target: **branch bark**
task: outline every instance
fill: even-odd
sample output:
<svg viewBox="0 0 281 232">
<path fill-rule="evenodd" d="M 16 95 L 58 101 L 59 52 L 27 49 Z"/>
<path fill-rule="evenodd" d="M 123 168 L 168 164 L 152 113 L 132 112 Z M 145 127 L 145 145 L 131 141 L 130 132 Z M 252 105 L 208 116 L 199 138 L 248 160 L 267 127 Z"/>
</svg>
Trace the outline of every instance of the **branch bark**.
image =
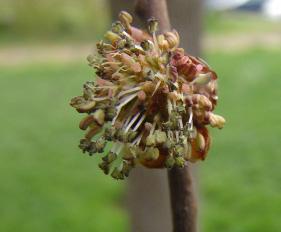
<svg viewBox="0 0 281 232">
<path fill-rule="evenodd" d="M 166 1 L 167 0 L 137 0 L 136 3 L 135 9 L 136 13 L 141 19 L 141 20 L 146 21 L 152 17 L 156 18 L 159 22 L 159 28 L 161 32 L 164 32 L 170 30 L 170 23 L 167 6 Z"/>
<path fill-rule="evenodd" d="M 172 210 L 173 224 L 173 228 L 174 232 L 196 232 L 196 219 L 197 209 L 195 196 L 194 196 L 192 180 L 189 166 L 185 166 L 187 167 L 181 169 L 176 167 L 168 171 L 169 184 L 170 188 L 170 194 Z"/>
<path fill-rule="evenodd" d="M 182 169 L 176 167 L 168 171 L 168 176 L 169 182 L 171 203 L 173 223 L 173 232 L 196 232 L 196 203 L 192 184 L 192 180 L 190 172 L 190 168 L 188 166 Z M 138 0 L 136 3 L 136 7 L 135 9 L 138 16 L 143 20 L 147 20 L 152 17 L 158 19 L 159 23 L 159 28 L 161 32 L 164 32 L 170 30 L 170 22 L 168 13 L 166 0 Z"/>
</svg>

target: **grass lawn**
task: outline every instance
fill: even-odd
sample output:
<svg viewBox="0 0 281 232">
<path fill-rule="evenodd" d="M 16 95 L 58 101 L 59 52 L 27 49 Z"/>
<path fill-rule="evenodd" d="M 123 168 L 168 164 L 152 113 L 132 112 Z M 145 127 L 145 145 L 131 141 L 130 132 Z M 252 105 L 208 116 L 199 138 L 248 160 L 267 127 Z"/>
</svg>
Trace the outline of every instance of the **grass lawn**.
<svg viewBox="0 0 281 232">
<path fill-rule="evenodd" d="M 35 231 L 46 232 L 109 231 L 126 231 L 128 226 L 125 210 L 121 207 L 123 187 L 122 182 L 118 183 L 105 176 L 97 168 L 98 159 L 93 159 L 81 153 L 77 146 L 82 133 L 78 130 L 79 116 L 68 104 L 70 98 L 81 91 L 81 84 L 92 75 L 85 62 L 81 60 L 81 64 L 55 65 L 46 65 L 35 64 L 31 66 L 12 68 L 0 68 L 1 103 L 4 108 L 0 117 L 2 124 L 0 134 L 1 139 L 0 158 L 0 231 L 7 232 L 28 232 Z"/>
<path fill-rule="evenodd" d="M 0 133 L 1 138 L 0 157 L 0 231 L 7 232 L 21 231 L 62 232 L 93 231 L 97 232 L 116 231 L 128 231 L 128 217 L 122 205 L 124 188 L 124 183 L 115 181 L 103 175 L 97 167 L 98 159 L 81 154 L 76 145 L 82 134 L 78 128 L 79 116 L 68 104 L 69 99 L 80 92 L 82 84 L 93 75 L 86 62 L 61 65 L 55 64 L 36 64 L 19 67 L 0 67 L 0 76 L 2 113 L 0 119 L 2 123 Z M 208 54 L 208 61 L 218 72 L 220 79 L 220 102 L 216 112 L 227 117 L 227 126 L 221 131 L 213 130 L 213 146 L 207 160 L 200 164 L 199 172 L 201 195 L 201 227 L 203 232 L 255 232 L 259 231 L 273 232 L 280 231 L 281 200 L 280 189 L 281 176 L 280 169 L 281 155 L 279 149 L 281 130 L 279 119 L 281 113 L 280 102 L 281 93 L 279 88 L 281 84 L 280 73 L 280 51 L 272 52 L 256 50 L 236 54 L 218 53 Z"/>
<path fill-rule="evenodd" d="M 228 35 L 239 34 L 243 33 L 247 35 L 266 33 L 281 33 L 280 21 L 275 21 L 268 19 L 266 19 L 259 14 L 255 13 L 231 11 L 219 11 L 217 12 L 209 12 L 204 18 L 204 24 L 206 32 L 212 35 Z"/>
<path fill-rule="evenodd" d="M 280 51 L 270 52 L 259 50 L 254 50 L 241 53 L 233 54 L 216 53 L 208 55 L 208 61 L 217 71 L 220 77 L 219 106 L 216 111 L 225 116 L 227 120 L 226 127 L 221 131 L 213 130 L 213 146 L 208 158 L 200 167 L 200 179 L 202 207 L 201 212 L 203 220 L 202 231 L 211 232 L 223 231 L 228 232 L 273 232 L 280 231 L 281 227 L 280 217 L 281 213 L 281 197 L 280 192 L 281 174 L 280 170 L 281 154 L 279 149 L 281 133 L 280 115 L 281 111 L 280 105 L 281 93 L 279 88 L 281 84 L 280 69 L 281 55 Z"/>
</svg>

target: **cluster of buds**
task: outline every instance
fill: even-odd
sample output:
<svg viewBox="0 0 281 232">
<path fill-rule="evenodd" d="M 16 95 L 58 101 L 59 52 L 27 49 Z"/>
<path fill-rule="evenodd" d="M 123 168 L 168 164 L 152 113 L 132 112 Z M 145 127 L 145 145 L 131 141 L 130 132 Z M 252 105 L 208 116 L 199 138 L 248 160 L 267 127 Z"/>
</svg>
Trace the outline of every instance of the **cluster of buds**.
<svg viewBox="0 0 281 232">
<path fill-rule="evenodd" d="M 187 161 L 194 162 L 198 160 L 204 160 L 210 146 L 210 137 L 206 125 L 222 128 L 225 122 L 224 118 L 213 113 L 217 100 L 217 76 L 202 59 L 185 54 L 183 49 L 179 47 L 179 35 L 175 30 L 161 34 L 157 32 L 158 22 L 154 19 L 148 20 L 147 31 L 136 28 L 131 25 L 133 19 L 131 15 L 122 11 L 119 15 L 119 21 L 113 23 L 112 28 L 105 35 L 105 40 L 97 43 L 97 55 L 90 55 L 88 59 L 89 63 L 96 71 L 97 79 L 84 84 L 83 95 L 73 98 L 70 104 L 80 113 L 88 114 L 80 123 L 79 127 L 86 132 L 79 146 L 83 152 L 87 152 L 91 155 L 95 153 L 108 153 L 104 155 L 99 166 L 105 174 L 109 174 L 116 179 L 122 179 L 128 176 L 131 169 L 138 163 L 150 168 L 161 168 L 184 167 Z"/>
</svg>

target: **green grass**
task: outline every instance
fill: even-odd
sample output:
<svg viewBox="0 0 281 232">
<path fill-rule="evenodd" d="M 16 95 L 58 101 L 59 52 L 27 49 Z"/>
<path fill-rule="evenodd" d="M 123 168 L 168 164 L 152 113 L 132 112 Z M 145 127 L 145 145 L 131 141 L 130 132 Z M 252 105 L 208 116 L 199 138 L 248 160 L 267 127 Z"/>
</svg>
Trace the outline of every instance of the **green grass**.
<svg viewBox="0 0 281 232">
<path fill-rule="evenodd" d="M 241 53 L 233 54 L 214 53 L 208 56 L 209 63 L 216 69 L 220 77 L 219 81 L 220 87 L 219 95 L 220 97 L 219 106 L 216 111 L 226 117 L 227 121 L 226 127 L 221 131 L 213 130 L 213 146 L 207 160 L 200 165 L 200 180 L 202 203 L 201 215 L 203 219 L 203 231 L 214 232 L 218 231 L 231 232 L 255 232 L 264 231 L 271 232 L 280 231 L 281 225 L 279 218 L 281 214 L 281 200 L 280 189 L 281 175 L 280 170 L 281 154 L 279 149 L 281 132 L 280 116 L 281 112 L 280 103 L 281 95 L 280 88 L 281 82 L 279 69 L 281 60 L 280 51 L 270 52 L 259 50 L 254 50 Z"/>
<path fill-rule="evenodd" d="M 66 232 L 89 231 L 101 232 L 108 231 L 128 231 L 128 216 L 123 208 L 124 184 L 103 175 L 97 167 L 98 158 L 94 158 L 83 155 L 77 147 L 78 141 L 82 134 L 77 127 L 80 117 L 68 104 L 70 98 L 80 92 L 82 83 L 92 76 L 91 70 L 82 62 L 62 65 L 50 64 L 38 64 L 13 68 L 1 68 L 0 75 L 2 113 L 0 117 L 2 123 L 0 133 L 1 138 L 0 157 L 0 231 L 10 232 L 19 231 L 23 232 L 38 231 Z M 280 217 L 281 209 L 280 183 L 281 179 L 280 166 L 281 159 L 279 147 L 280 143 L 281 129 L 279 120 L 281 112 L 280 103 L 281 95 L 279 87 L 281 83 L 279 70 L 281 59 L 279 51 L 273 52 L 253 50 L 237 54 L 215 53 L 208 55 L 209 63 L 218 71 L 220 88 L 220 102 L 216 112 L 225 116 L 227 120 L 226 126 L 222 131 L 212 130 L 213 138 L 213 145 L 207 160 L 199 164 L 200 168 L 199 176 L 201 193 L 200 223 L 202 231 L 211 232 L 223 231 L 228 232 L 257 232 L 261 231 L 274 232 L 279 231 L 281 227 Z"/>
<path fill-rule="evenodd" d="M 18 43 L 24 43 L 36 41 L 62 41 L 69 40 L 88 41 L 99 36 L 104 33 L 104 28 L 110 26 L 109 17 L 109 10 L 105 1 L 101 0 L 85 0 L 81 1 L 71 0 L 50 0 L 46 1 L 30 0 L 0 0 L 0 42 L 5 43 L 17 42 Z"/>
<path fill-rule="evenodd" d="M 93 231 L 97 232 L 112 231 L 126 231 L 128 224 L 127 216 L 122 204 L 123 198 L 123 183 L 116 182 L 105 176 L 97 167 L 98 159 L 92 158 L 82 154 L 77 146 L 79 139 L 82 135 L 78 128 L 79 116 L 68 104 L 70 98 L 74 95 L 80 93 L 82 84 L 85 80 L 91 76 L 91 72 L 86 64 L 50 65 L 35 64 L 31 66 L 12 68 L 0 68 L 1 102 L 2 107 L 0 135 L 1 139 L 0 158 L 0 231 L 11 232 L 19 231 L 24 232 L 37 231 L 56 232 Z"/>
<path fill-rule="evenodd" d="M 204 23 L 205 29 L 209 34 L 216 35 L 228 35 L 239 34 L 250 35 L 253 33 L 257 34 L 264 33 L 277 33 L 275 34 L 281 33 L 280 22 L 267 19 L 259 14 L 238 12 L 231 12 L 225 11 L 227 12 L 212 12 L 206 13 L 204 19 Z"/>
</svg>

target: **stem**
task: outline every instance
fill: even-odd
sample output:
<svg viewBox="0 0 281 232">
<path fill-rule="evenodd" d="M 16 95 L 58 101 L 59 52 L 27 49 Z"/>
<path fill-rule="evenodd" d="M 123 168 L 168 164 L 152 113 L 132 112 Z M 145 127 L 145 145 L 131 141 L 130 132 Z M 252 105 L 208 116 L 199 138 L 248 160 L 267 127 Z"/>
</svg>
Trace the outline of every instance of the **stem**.
<svg viewBox="0 0 281 232">
<path fill-rule="evenodd" d="M 135 9 L 136 13 L 141 19 L 141 20 L 145 22 L 152 17 L 158 19 L 160 31 L 164 32 L 169 30 L 170 28 L 170 21 L 169 19 L 167 7 L 166 0 L 137 0 L 136 3 Z"/>
<path fill-rule="evenodd" d="M 191 167 L 187 166 L 181 169 L 176 167 L 168 171 L 168 175 L 170 192 L 171 203 L 173 223 L 173 232 L 196 232 L 196 203 L 194 194 L 193 190 L 192 181 L 190 173 L 190 168 Z M 167 5 L 166 0 L 137 0 L 136 5 L 136 12 L 140 18 L 144 21 L 148 20 L 149 18 L 154 17 L 159 20 L 159 28 L 161 32 L 164 32 L 170 30 L 170 22 L 168 14 Z"/>
<path fill-rule="evenodd" d="M 174 232 L 196 232 L 196 213 L 197 211 L 196 202 L 193 190 L 192 180 L 190 172 L 190 167 L 186 166 L 185 168 L 173 168 L 170 170 L 168 172 L 169 183 L 171 200 L 172 209 L 173 227 Z"/>
</svg>

